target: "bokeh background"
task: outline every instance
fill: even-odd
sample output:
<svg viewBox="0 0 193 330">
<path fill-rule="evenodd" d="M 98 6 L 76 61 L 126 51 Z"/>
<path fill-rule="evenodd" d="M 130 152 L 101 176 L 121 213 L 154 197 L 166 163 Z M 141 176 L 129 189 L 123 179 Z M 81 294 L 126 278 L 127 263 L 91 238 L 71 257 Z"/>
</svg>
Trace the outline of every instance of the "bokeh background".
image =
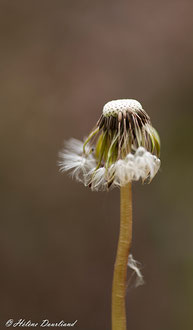
<svg viewBox="0 0 193 330">
<path fill-rule="evenodd" d="M 135 98 L 141 102 L 161 136 L 162 146 L 161 158 L 163 167 L 150 185 L 133 184 L 134 221 L 132 253 L 142 264 L 142 270 L 146 284 L 138 289 L 128 289 L 127 300 L 128 328 L 138 330 L 191 330 L 193 326 L 193 257 L 192 180 L 193 155 L 192 151 L 193 123 L 192 107 L 193 101 L 193 24 L 192 20 L 193 2 L 188 0 L 153 1 L 99 0 L 64 1 L 0 0 L 1 73 L 0 77 L 1 89 L 0 107 L 1 111 L 0 130 L 1 159 L 0 166 L 1 187 L 0 258 L 0 325 L 3 330 L 5 321 L 12 318 L 16 321 L 20 318 L 37 322 L 46 318 L 53 322 L 78 320 L 77 328 L 81 330 L 111 329 L 111 285 L 119 228 L 119 189 L 106 193 L 94 193 L 70 179 L 68 175 L 59 173 L 57 166 L 58 152 L 63 146 L 63 141 L 71 137 L 81 139 L 87 135 L 99 117 L 104 104 L 111 99 L 124 98 Z"/>
</svg>

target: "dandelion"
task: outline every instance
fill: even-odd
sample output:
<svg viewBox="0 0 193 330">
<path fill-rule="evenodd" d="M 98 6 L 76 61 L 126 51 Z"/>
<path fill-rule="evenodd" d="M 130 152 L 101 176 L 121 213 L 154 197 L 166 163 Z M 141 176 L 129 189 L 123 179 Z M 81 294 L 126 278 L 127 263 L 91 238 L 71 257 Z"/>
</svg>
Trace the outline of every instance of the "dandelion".
<svg viewBox="0 0 193 330">
<path fill-rule="evenodd" d="M 151 123 L 150 118 L 138 101 L 131 99 L 123 99 L 111 101 L 104 105 L 102 114 L 95 126 L 86 139 L 82 142 L 75 139 L 71 139 L 65 143 L 65 148 L 60 154 L 60 171 L 70 171 L 73 177 L 95 191 L 101 190 L 107 191 L 115 187 L 120 187 L 120 231 L 116 259 L 114 269 L 112 296 L 112 330 L 126 330 L 126 317 L 125 304 L 127 265 L 134 269 L 139 278 L 141 274 L 137 268 L 137 264 L 132 257 L 130 250 L 132 235 L 132 195 L 131 182 L 139 180 L 150 183 L 160 168 L 160 141 L 158 133 L 153 127 Z"/>
</svg>

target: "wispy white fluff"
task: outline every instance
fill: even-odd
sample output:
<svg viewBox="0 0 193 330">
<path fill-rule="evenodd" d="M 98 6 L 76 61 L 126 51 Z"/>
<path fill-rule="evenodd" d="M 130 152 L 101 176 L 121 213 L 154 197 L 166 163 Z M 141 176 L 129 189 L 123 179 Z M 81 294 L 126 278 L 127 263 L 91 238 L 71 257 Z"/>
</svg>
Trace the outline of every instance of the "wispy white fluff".
<svg viewBox="0 0 193 330">
<path fill-rule="evenodd" d="M 86 185 L 90 186 L 92 190 L 107 190 L 109 185 L 112 187 L 119 186 L 123 186 L 129 182 L 141 179 L 144 183 L 145 180 L 151 181 L 159 170 L 160 164 L 160 160 L 149 152 L 144 147 L 139 147 L 134 154 L 129 153 L 124 159 L 120 159 L 118 160 L 108 168 L 104 167 L 100 167 L 96 169 L 97 164 L 95 159 L 90 151 L 92 149 L 88 144 L 85 154 L 83 152 L 83 142 L 75 139 L 71 139 L 65 143 L 65 149 L 59 153 L 60 160 L 59 164 L 61 172 L 67 171 L 71 171 L 71 173 L 77 180 L 82 182 Z"/>
<path fill-rule="evenodd" d="M 119 185 L 123 182 L 127 182 L 129 179 L 128 175 L 128 171 L 126 169 L 126 164 L 125 160 L 119 159 L 121 160 L 116 161 L 114 167 L 114 172 L 115 170 L 114 177 L 114 183 L 115 185 Z"/>
<path fill-rule="evenodd" d="M 99 190 L 106 190 L 107 186 L 106 173 L 107 172 L 105 168 L 103 167 L 98 168 L 100 169 L 95 170 L 95 169 L 90 171 L 88 174 L 89 178 L 90 179 L 88 183 L 93 183 L 91 184 L 91 188 L 94 192 L 94 190 L 98 191 Z"/>
<path fill-rule="evenodd" d="M 143 276 L 138 266 L 139 262 L 137 262 L 133 257 L 131 253 L 128 258 L 128 267 L 132 269 L 135 272 L 136 276 L 135 287 L 137 287 L 144 284 L 144 281 Z"/>
<path fill-rule="evenodd" d="M 81 155 L 83 151 L 83 148 L 84 142 L 81 141 L 74 138 L 70 138 L 67 142 L 66 140 L 64 146 L 65 147 L 64 151 L 68 151 L 67 152 L 79 155 Z M 90 148 L 89 144 L 86 145 L 86 150 L 85 150 L 87 154 L 89 152 L 89 148 Z"/>
<path fill-rule="evenodd" d="M 60 160 L 58 163 L 61 172 L 67 171 L 71 171 L 71 175 L 76 178 L 76 180 L 83 182 L 85 184 L 86 177 L 91 170 L 96 167 L 96 163 L 94 157 L 90 154 L 83 154 L 83 142 L 80 141 L 75 139 L 70 139 L 69 141 L 65 142 L 65 149 L 59 153 Z M 87 152 L 89 151 L 87 147 Z"/>
<path fill-rule="evenodd" d="M 142 147 L 139 147 L 134 155 L 130 154 L 128 154 L 124 160 L 119 160 L 115 163 L 114 170 L 115 168 L 114 179 L 114 183 L 115 185 L 122 186 L 128 183 L 128 182 L 135 181 L 139 180 L 140 178 L 144 181 L 148 179 L 149 179 L 150 182 L 156 174 L 159 169 L 160 165 L 160 160 L 154 155 L 147 151 Z"/>
</svg>

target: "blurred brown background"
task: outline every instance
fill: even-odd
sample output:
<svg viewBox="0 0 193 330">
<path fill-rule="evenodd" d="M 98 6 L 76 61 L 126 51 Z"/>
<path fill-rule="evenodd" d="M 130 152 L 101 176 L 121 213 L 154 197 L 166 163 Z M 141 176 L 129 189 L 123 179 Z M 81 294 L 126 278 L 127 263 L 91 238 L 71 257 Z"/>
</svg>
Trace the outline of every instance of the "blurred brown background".
<svg viewBox="0 0 193 330">
<path fill-rule="evenodd" d="M 162 169 L 150 185 L 134 184 L 134 224 L 132 253 L 142 264 L 142 271 L 146 282 L 145 286 L 128 291 L 128 328 L 138 330 L 191 330 L 193 326 L 193 259 L 192 176 L 193 158 L 192 148 L 193 60 L 193 24 L 192 20 L 193 2 L 186 0 L 161 1 L 71 0 L 54 0 L 0 1 L 1 72 L 0 127 L 1 161 L 0 165 L 1 187 L 0 256 L 0 323 L 2 330 L 6 320 L 12 318 L 16 321 L 21 318 L 37 322 L 45 318 L 53 322 L 78 320 L 77 329 L 84 330 L 110 329 L 111 297 L 111 284 L 119 227 L 119 189 L 106 193 L 94 193 L 72 180 L 65 174 L 58 173 L 57 162 L 58 152 L 63 146 L 63 140 L 72 137 L 80 139 L 87 135 L 99 117 L 104 103 L 112 99 L 123 98 L 134 98 L 140 101 L 160 133 L 162 144 Z"/>
</svg>

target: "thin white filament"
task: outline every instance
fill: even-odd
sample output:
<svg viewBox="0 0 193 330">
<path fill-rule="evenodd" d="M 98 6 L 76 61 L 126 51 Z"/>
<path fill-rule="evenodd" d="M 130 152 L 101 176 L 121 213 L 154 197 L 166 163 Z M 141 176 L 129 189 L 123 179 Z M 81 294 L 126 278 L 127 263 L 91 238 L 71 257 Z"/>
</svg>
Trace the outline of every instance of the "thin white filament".
<svg viewBox="0 0 193 330">
<path fill-rule="evenodd" d="M 128 258 L 128 267 L 132 269 L 136 275 L 135 286 L 136 287 L 140 286 L 144 284 L 144 281 L 143 276 L 138 266 L 139 262 L 137 262 L 133 257 L 131 253 Z"/>
</svg>

